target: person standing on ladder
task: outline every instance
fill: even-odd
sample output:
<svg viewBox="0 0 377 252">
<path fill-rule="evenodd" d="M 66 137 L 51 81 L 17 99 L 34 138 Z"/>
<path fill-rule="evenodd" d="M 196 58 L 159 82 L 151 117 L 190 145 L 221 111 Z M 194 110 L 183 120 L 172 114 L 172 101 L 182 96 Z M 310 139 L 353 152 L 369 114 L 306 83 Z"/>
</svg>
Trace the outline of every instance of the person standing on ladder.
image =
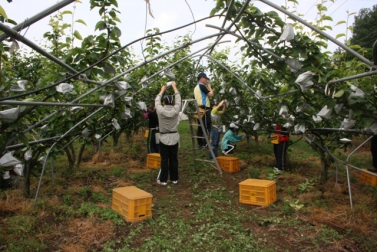
<svg viewBox="0 0 377 252">
<path fill-rule="evenodd" d="M 178 126 L 179 115 L 181 108 L 181 97 L 174 81 L 172 85 L 174 92 L 175 99 L 172 95 L 164 95 L 163 100 L 164 106 L 161 105 L 161 99 L 167 87 L 166 85 L 162 86 L 161 90 L 155 99 L 155 106 L 159 121 L 160 141 L 161 170 L 159 175 L 157 181 L 160 185 L 166 186 L 170 174 L 170 179 L 173 184 L 177 184 L 179 176 L 178 175 L 178 150 L 179 134 L 177 130 Z"/>
<path fill-rule="evenodd" d="M 211 113 L 212 124 L 211 133 L 211 146 L 213 150 L 215 157 L 218 157 L 218 150 L 220 137 L 222 130 L 221 118 L 219 117 L 225 113 L 226 109 L 226 100 L 222 100 L 218 105 L 214 105 L 212 108 Z M 209 159 L 212 159 L 212 156 L 210 155 Z M 218 110 L 222 107 L 220 111 Z"/>
<path fill-rule="evenodd" d="M 198 82 L 194 90 L 194 96 L 200 110 L 200 115 L 202 116 L 202 120 L 208 136 L 211 129 L 211 110 L 210 101 L 209 97 L 213 97 L 214 95 L 211 84 L 207 82 L 209 79 L 205 73 L 200 73 L 197 77 Z M 197 138 L 198 148 L 206 148 L 206 141 L 202 138 Z M 197 137 L 204 137 L 203 131 L 201 126 L 198 126 L 197 133 Z M 198 122 L 200 125 L 199 117 Z"/>
</svg>

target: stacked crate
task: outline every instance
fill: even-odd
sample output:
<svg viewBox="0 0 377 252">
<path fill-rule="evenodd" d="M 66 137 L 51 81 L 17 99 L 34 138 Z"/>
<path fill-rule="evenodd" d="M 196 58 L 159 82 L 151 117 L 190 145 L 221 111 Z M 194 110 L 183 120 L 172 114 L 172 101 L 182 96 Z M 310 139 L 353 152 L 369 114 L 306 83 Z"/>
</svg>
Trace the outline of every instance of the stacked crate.
<svg viewBox="0 0 377 252">
<path fill-rule="evenodd" d="M 112 200 L 112 209 L 118 212 L 129 222 L 133 222 L 143 220 L 152 217 L 152 200 L 153 196 L 151 194 L 144 191 L 134 186 L 128 186 L 126 187 L 122 187 L 113 189 Z"/>
</svg>

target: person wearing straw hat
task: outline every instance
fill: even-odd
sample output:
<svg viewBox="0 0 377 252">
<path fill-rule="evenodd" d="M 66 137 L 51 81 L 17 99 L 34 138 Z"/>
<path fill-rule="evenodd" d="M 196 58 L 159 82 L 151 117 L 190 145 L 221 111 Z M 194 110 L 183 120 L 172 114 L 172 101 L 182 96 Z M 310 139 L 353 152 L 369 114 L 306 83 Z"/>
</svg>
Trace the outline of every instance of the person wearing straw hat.
<svg viewBox="0 0 377 252">
<path fill-rule="evenodd" d="M 159 148 L 160 146 L 161 165 L 161 169 L 157 181 L 158 184 L 165 186 L 167 185 L 169 175 L 171 180 L 173 184 L 177 184 L 179 176 L 178 175 L 178 150 L 179 134 L 177 129 L 178 127 L 179 113 L 181 109 L 181 97 L 175 82 L 173 82 L 172 87 L 174 91 L 174 95 L 165 95 L 163 98 L 163 106 L 161 103 L 161 99 L 167 87 L 166 85 L 162 86 L 161 90 L 155 99 L 155 106 L 159 121 L 160 141 Z"/>
</svg>

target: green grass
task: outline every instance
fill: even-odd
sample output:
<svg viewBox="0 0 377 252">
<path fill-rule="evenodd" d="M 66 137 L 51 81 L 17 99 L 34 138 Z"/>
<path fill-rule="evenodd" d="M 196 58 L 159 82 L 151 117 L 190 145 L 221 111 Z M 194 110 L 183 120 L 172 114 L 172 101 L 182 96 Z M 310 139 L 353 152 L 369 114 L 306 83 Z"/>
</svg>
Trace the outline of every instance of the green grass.
<svg viewBox="0 0 377 252">
<path fill-rule="evenodd" d="M 181 136 L 179 154 L 179 184 L 175 186 L 170 184 L 166 187 L 159 186 L 155 183 L 158 170 L 135 172 L 128 171 L 125 164 L 116 165 L 109 169 L 104 169 L 99 166 L 94 166 L 89 169 L 81 168 L 68 179 L 57 179 L 57 185 L 64 186 L 64 190 L 50 190 L 41 196 L 33 213 L 29 215 L 10 216 L 5 225 L 12 229 L 0 232 L 9 242 L 5 251 L 26 251 L 21 248 L 28 248 L 32 251 L 51 250 L 55 241 L 43 241 L 37 238 L 38 234 L 51 232 L 50 224 L 40 225 L 42 218 L 37 215 L 41 211 L 50 213 L 54 221 L 63 228 L 67 222 L 77 219 L 83 220 L 88 219 L 98 222 L 112 222 L 116 234 L 114 238 L 102 242 L 100 247 L 85 249 L 93 251 L 278 251 L 321 250 L 332 249 L 335 242 L 345 246 L 349 240 L 362 246 L 365 251 L 370 251 L 376 243 L 373 239 L 350 232 L 336 230 L 318 220 L 313 223 L 310 219 L 315 209 L 330 213 L 334 206 L 331 190 L 324 194 L 320 189 L 318 182 L 319 165 L 317 155 L 303 139 L 289 147 L 287 165 L 294 166 L 292 170 L 283 174 L 276 173 L 272 168 L 274 164 L 273 148 L 268 139 L 262 139 L 257 147 L 253 140 L 249 143 L 244 142 L 238 143 L 236 155 L 242 160 L 243 169 L 239 173 L 221 175 L 209 164 L 192 161 L 192 145 L 187 122 L 180 122 L 179 129 Z M 112 188 L 133 184 L 153 195 L 153 217 L 140 222 L 131 223 L 125 222 L 123 217 L 111 209 Z M 277 202 L 267 207 L 262 207 L 243 204 L 239 202 L 238 183 L 248 178 L 273 180 L 277 182 Z M 133 158 L 142 156 L 141 150 L 145 142 L 143 138 L 141 142 L 134 141 L 130 150 Z M 363 191 L 377 200 L 377 190 L 373 187 L 364 186 Z M 330 182 L 335 178 L 334 166 L 331 166 L 329 176 Z M 348 205 L 348 196 L 341 193 L 335 193 L 336 198 L 344 198 Z M 64 161 L 56 164 L 58 170 L 64 170 Z M 344 180 L 345 176 L 344 169 L 340 169 L 339 177 Z M 112 150 L 110 146 L 104 145 L 101 151 Z M 101 192 L 94 190 L 95 186 L 104 188 Z M 58 201 L 48 202 L 57 194 Z M 356 213 L 348 212 L 342 215 L 353 215 Z M 287 233 L 294 242 L 287 240 Z M 371 221 L 377 224 L 377 216 Z M 376 231 L 371 236 L 377 237 Z"/>
</svg>

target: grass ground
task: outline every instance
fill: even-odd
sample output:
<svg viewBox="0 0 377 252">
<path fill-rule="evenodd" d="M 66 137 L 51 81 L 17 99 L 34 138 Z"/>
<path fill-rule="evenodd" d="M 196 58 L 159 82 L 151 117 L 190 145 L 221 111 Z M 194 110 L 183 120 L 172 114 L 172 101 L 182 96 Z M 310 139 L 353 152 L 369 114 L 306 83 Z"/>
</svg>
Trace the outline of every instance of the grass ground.
<svg viewBox="0 0 377 252">
<path fill-rule="evenodd" d="M 238 143 L 236 156 L 240 158 L 240 172 L 219 174 L 210 164 L 193 162 L 188 124 L 184 121 L 179 128 L 181 138 L 179 156 L 179 184 L 162 187 L 155 182 L 158 170 L 146 168 L 146 149 L 142 131 L 133 137 L 133 144 L 129 143 L 122 137 L 117 147 L 112 147 L 111 142 L 104 143 L 99 155 L 88 149 L 84 154 L 83 163 L 75 173 L 67 175 L 65 155 L 55 160 L 55 186 L 49 176 L 45 175 L 37 203 L 33 209 L 34 198 L 24 199 L 19 188 L 0 191 L 0 251 L 206 251 L 375 251 L 377 244 L 377 188 L 358 182 L 359 172 L 352 170 L 350 175 L 353 205 L 351 210 L 345 170 L 341 165 L 337 174 L 335 164 L 329 169 L 329 181 L 323 185 L 319 184 L 320 162 L 317 156 L 302 139 L 290 147 L 288 154 L 288 172 L 280 175 L 274 172 L 272 168 L 275 164 L 271 145 L 266 137 L 260 136 L 258 147 L 254 141 Z M 131 185 L 153 194 L 152 218 L 138 222 L 128 223 L 116 212 L 111 209 L 112 189 Z M 264 207 L 239 203 L 239 183 L 249 178 L 277 181 L 277 201 L 272 205 Z M 368 146 L 360 149 L 351 159 L 351 163 L 363 167 L 369 167 L 371 160 Z M 31 190 L 34 196 L 39 178 L 33 177 Z M 335 154 L 344 160 L 348 153 L 338 149 Z M 353 142 L 357 143 L 363 140 L 354 138 Z"/>
</svg>

